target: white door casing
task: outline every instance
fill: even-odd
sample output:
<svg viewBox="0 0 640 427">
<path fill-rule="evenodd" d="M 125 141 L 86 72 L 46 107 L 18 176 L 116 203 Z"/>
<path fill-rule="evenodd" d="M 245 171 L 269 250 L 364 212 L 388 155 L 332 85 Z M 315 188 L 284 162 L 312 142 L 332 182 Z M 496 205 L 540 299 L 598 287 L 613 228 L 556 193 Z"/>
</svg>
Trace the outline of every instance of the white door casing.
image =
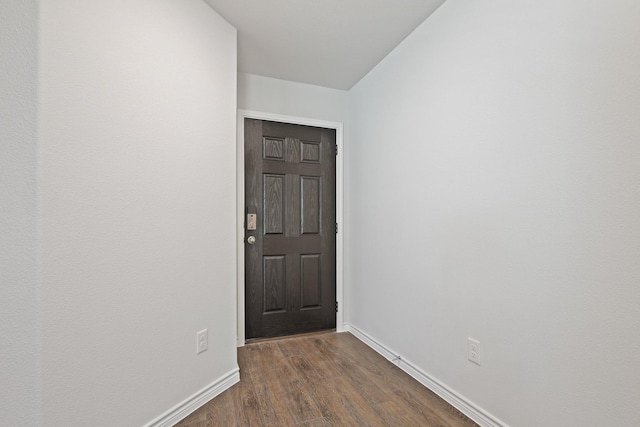
<svg viewBox="0 0 640 427">
<path fill-rule="evenodd" d="M 336 162 L 336 221 L 339 227 L 336 239 L 336 299 L 339 309 L 336 315 L 336 330 L 340 332 L 344 331 L 344 284 L 343 277 L 344 265 L 343 261 L 344 237 L 341 227 L 343 223 L 343 184 L 344 180 L 343 161 L 343 124 L 339 122 L 334 122 L 261 112 L 239 109 L 237 119 L 237 150 L 236 154 L 237 168 L 236 184 L 237 188 L 237 238 L 236 242 L 237 254 L 237 344 L 239 348 L 245 344 L 245 292 L 244 217 L 245 209 L 244 178 L 245 174 L 244 159 L 244 119 L 247 118 L 335 129 L 336 133 L 336 143 L 338 147 Z"/>
</svg>

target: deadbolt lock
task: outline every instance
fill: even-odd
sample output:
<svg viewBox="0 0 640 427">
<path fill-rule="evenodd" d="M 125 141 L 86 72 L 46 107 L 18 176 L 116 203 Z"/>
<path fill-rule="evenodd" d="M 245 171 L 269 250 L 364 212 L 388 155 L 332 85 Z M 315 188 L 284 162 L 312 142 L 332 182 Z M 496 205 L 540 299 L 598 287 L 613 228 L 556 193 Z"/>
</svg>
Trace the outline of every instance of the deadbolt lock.
<svg viewBox="0 0 640 427">
<path fill-rule="evenodd" d="M 255 231 L 257 228 L 257 214 L 247 214 L 247 230 L 250 231 Z"/>
</svg>

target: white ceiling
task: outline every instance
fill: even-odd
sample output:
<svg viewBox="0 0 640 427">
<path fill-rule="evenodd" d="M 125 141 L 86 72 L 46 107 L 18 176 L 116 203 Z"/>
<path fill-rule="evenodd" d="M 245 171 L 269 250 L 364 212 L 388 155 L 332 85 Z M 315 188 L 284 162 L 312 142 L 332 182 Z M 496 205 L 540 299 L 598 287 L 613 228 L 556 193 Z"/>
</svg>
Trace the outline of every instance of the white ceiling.
<svg viewBox="0 0 640 427">
<path fill-rule="evenodd" d="M 349 89 L 363 77 L 410 33 L 446 0 L 204 0 L 238 29 L 238 71 L 258 75 L 340 89 Z"/>
</svg>

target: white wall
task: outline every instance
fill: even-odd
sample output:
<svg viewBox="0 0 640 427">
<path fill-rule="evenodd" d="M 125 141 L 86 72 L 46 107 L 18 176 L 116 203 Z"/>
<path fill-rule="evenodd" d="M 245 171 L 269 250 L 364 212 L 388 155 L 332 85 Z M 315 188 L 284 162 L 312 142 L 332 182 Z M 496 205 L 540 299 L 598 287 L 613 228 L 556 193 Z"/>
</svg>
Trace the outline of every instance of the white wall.
<svg viewBox="0 0 640 427">
<path fill-rule="evenodd" d="M 236 368 L 235 330 L 235 188 L 236 31 L 201 0 L 137 0 L 101 1 L 47 0 L 40 3 L 40 144 L 38 152 L 39 213 L 40 220 L 43 420 L 45 425 L 92 426 L 143 425 Z M 209 350 L 196 357 L 196 331 L 209 329 Z"/>
<path fill-rule="evenodd" d="M 347 140 L 347 247 L 348 321 L 475 404 L 512 426 L 567 426 L 636 425 L 640 415 L 640 357 L 640 119 L 640 3 L 623 0 L 603 2 L 575 0 L 551 1 L 449 0 L 350 92 L 352 113 Z M 466 361 L 467 336 L 481 341 L 481 368 Z"/>
<path fill-rule="evenodd" d="M 346 118 L 348 93 L 345 91 L 249 74 L 238 73 L 238 108 L 248 110 L 313 119 L 337 122 L 344 122 Z"/>
<path fill-rule="evenodd" d="M 36 210 L 37 74 L 37 1 L 0 1 L 0 426 L 18 426 L 37 425 L 40 421 L 38 356 L 39 352 L 37 262 L 36 234 L 37 214 Z"/>
</svg>

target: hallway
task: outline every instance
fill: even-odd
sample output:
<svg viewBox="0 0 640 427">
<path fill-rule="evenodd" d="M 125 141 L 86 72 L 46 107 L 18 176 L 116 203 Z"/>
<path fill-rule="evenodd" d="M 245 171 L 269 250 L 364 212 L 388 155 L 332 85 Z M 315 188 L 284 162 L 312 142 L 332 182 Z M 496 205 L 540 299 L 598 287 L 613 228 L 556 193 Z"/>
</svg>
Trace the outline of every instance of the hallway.
<svg viewBox="0 0 640 427">
<path fill-rule="evenodd" d="M 232 426 L 436 426 L 448 427 L 477 425 L 349 333 L 330 332 L 261 342 L 238 348 L 238 358 L 242 381 L 205 405 L 178 424 L 179 427 Z"/>
</svg>

